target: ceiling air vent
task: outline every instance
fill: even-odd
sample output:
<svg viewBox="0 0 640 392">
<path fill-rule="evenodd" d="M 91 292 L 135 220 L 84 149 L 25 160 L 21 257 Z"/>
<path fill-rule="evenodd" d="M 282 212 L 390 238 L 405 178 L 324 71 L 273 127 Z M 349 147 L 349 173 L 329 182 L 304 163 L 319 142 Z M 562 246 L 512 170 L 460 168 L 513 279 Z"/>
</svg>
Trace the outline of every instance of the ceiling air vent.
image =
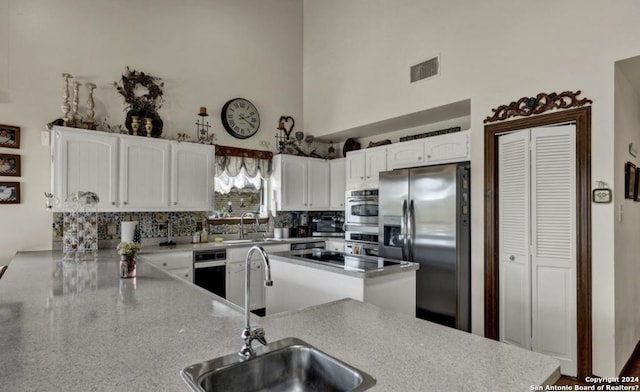
<svg viewBox="0 0 640 392">
<path fill-rule="evenodd" d="M 435 76 L 439 75 L 439 57 L 435 57 L 410 67 L 410 82 L 412 83 L 429 78 Z"/>
</svg>

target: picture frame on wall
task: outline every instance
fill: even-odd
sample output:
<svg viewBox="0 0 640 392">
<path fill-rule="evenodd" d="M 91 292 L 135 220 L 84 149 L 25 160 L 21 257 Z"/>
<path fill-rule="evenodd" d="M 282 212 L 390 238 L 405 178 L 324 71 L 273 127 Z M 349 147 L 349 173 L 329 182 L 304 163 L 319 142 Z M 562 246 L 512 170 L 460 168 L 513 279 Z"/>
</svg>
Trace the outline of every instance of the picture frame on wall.
<svg viewBox="0 0 640 392">
<path fill-rule="evenodd" d="M 636 175 L 636 166 L 630 162 L 625 162 L 625 199 L 630 199 L 635 200 L 637 192 Z"/>
<path fill-rule="evenodd" d="M 20 204 L 20 182 L 0 182 L 0 204 Z"/>
<path fill-rule="evenodd" d="M 21 176 L 21 159 L 20 155 L 8 154 L 0 154 L 0 176 Z"/>
<path fill-rule="evenodd" d="M 636 173 L 634 184 L 634 196 L 633 200 L 637 202 L 638 201 L 640 201 L 640 168 L 636 168 L 635 175 Z"/>
<path fill-rule="evenodd" d="M 0 124 L 0 147 L 9 148 L 16 148 L 16 149 L 20 147 L 20 127 Z"/>
</svg>

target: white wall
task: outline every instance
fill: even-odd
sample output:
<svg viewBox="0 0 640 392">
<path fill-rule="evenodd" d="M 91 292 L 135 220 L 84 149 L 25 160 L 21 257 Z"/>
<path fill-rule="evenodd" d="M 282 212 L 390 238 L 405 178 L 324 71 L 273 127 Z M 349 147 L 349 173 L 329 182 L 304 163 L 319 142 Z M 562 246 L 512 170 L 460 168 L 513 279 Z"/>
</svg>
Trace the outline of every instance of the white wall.
<svg viewBox="0 0 640 392">
<path fill-rule="evenodd" d="M 471 98 L 472 162 L 472 316 L 473 333 L 484 334 L 483 202 L 483 120 L 497 106 L 541 92 L 583 90 L 583 95 L 593 100 L 592 131 L 592 182 L 605 181 L 613 186 L 621 177 L 612 157 L 614 152 L 613 131 L 614 61 L 638 55 L 640 3 L 633 0 L 620 0 L 613 6 L 607 3 L 572 0 L 557 2 L 516 2 L 505 0 L 447 2 L 432 0 L 304 0 L 304 98 L 305 128 L 314 129 L 317 135 L 328 134 Z M 592 206 L 593 339 L 593 372 L 599 375 L 615 376 L 614 293 L 614 204 Z M 431 57 L 440 53 L 442 60 L 441 76 L 412 86 L 408 84 L 409 66 Z"/>
<path fill-rule="evenodd" d="M 633 157 L 629 152 L 629 143 L 633 143 L 636 149 L 640 151 L 640 98 L 627 77 L 624 73 L 624 63 L 630 66 L 640 67 L 640 58 L 618 62 L 615 74 L 615 157 L 616 178 L 614 193 L 614 204 L 616 208 L 623 208 L 622 220 L 615 219 L 615 337 L 616 342 L 615 349 L 616 372 L 621 371 L 640 338 L 640 313 L 638 305 L 640 301 L 640 286 L 637 281 L 640 276 L 640 264 L 637 259 L 640 252 L 640 243 L 637 238 L 640 231 L 640 203 L 624 198 L 625 194 L 624 165 L 628 160 L 640 168 L 640 156 Z"/>
<path fill-rule="evenodd" d="M 51 214 L 44 209 L 44 192 L 50 190 L 49 148 L 40 145 L 40 134 L 45 124 L 62 116 L 62 72 L 68 72 L 82 82 L 95 82 L 96 117 L 99 122 L 107 115 L 110 125 L 123 124 L 125 116 L 123 100 L 112 85 L 124 71 L 125 66 L 161 77 L 165 83 L 165 103 L 159 113 L 164 122 L 163 137 L 175 137 L 178 132 L 185 132 L 195 137 L 195 123 L 200 106 L 206 106 L 210 114 L 209 120 L 218 144 L 274 151 L 277 122 L 281 115 L 291 115 L 302 125 L 302 3 L 298 0 L 121 0 L 99 1 L 67 0 L 0 0 L 0 123 L 22 126 L 20 150 L 0 149 L 4 153 L 19 153 L 22 157 L 22 204 L 0 206 L 0 264 L 8 262 L 15 251 L 47 249 L 51 246 Z M 227 100 L 241 96 L 252 101 L 261 113 L 261 126 L 256 136 L 244 141 L 232 138 L 224 131 L 219 118 L 220 109 Z M 81 89 L 81 115 L 85 109 L 86 93 Z"/>
</svg>

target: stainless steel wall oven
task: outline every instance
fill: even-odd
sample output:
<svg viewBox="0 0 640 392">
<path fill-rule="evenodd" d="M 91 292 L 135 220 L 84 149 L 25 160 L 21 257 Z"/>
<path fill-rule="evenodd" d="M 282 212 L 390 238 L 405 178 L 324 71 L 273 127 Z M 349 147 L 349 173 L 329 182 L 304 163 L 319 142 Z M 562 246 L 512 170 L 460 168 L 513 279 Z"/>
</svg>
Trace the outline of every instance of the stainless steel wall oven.
<svg viewBox="0 0 640 392">
<path fill-rule="evenodd" d="M 347 192 L 347 202 L 345 222 L 347 225 L 352 224 L 357 224 L 378 225 L 378 189 L 369 189 L 367 190 L 355 190 Z"/>
</svg>

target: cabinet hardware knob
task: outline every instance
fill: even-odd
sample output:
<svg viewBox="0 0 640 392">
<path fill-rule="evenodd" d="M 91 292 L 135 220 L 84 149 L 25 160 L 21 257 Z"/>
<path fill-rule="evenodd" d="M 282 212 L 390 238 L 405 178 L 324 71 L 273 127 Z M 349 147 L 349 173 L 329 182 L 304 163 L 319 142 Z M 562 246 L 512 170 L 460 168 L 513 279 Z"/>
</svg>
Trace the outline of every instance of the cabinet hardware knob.
<svg viewBox="0 0 640 392">
<path fill-rule="evenodd" d="M 365 178 L 361 176 L 360 178 L 363 179 Z"/>
<path fill-rule="evenodd" d="M 175 200 L 174 205 L 177 205 L 179 203 L 176 201 Z"/>
<path fill-rule="evenodd" d="M 431 155 L 427 155 L 427 158 L 430 159 L 431 157 Z"/>
<path fill-rule="evenodd" d="M 165 263 L 164 261 L 163 266 L 166 267 L 167 265 L 166 261 Z"/>
<path fill-rule="evenodd" d="M 126 205 L 128 204 L 127 201 L 124 201 L 123 204 Z"/>
<path fill-rule="evenodd" d="M 187 274 L 185 274 L 185 278 L 188 278 L 190 276 Z"/>
<path fill-rule="evenodd" d="M 116 205 L 116 202 L 115 201 L 110 204 L 115 205 Z"/>
<path fill-rule="evenodd" d="M 511 255 L 509 258 L 509 260 L 514 261 L 515 260 L 515 256 Z"/>
<path fill-rule="evenodd" d="M 422 160 L 422 156 L 418 156 L 418 160 Z"/>
</svg>

